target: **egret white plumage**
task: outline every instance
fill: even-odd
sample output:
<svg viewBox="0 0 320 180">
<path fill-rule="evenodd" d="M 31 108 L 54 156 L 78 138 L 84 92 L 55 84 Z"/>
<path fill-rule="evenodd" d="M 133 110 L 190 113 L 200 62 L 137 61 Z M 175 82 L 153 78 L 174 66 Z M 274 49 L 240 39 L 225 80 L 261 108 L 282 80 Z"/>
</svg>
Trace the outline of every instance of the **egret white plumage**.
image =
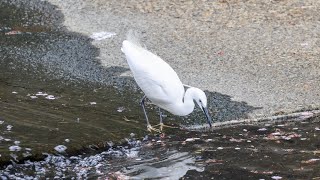
<svg viewBox="0 0 320 180">
<path fill-rule="evenodd" d="M 127 39 L 123 41 L 121 50 L 125 54 L 126 58 L 135 80 L 138 85 L 144 93 L 146 95 L 141 100 L 141 104 L 147 123 L 147 128 L 150 132 L 152 130 L 159 131 L 150 125 L 144 104 L 145 98 L 148 98 L 154 104 L 159 107 L 160 117 L 160 131 L 162 131 L 163 124 L 160 107 L 161 108 L 175 115 L 182 116 L 190 114 L 195 108 L 194 100 L 205 114 L 208 122 L 211 128 L 211 118 L 208 112 L 207 105 L 207 98 L 204 92 L 200 89 L 194 87 L 183 85 L 175 71 L 164 61 L 158 56 L 143 48 L 133 33 L 129 33 Z M 185 92 L 184 86 L 189 87 Z"/>
</svg>

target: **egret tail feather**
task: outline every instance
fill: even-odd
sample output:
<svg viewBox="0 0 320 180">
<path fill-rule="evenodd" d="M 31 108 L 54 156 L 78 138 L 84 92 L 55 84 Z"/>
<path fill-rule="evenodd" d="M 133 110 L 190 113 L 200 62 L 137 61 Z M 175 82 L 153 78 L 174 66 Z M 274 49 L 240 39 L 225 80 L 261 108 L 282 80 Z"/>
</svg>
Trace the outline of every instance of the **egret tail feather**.
<svg viewBox="0 0 320 180">
<path fill-rule="evenodd" d="M 131 30 L 128 31 L 127 36 L 127 41 L 128 41 L 134 44 L 135 45 L 140 47 L 143 48 L 141 44 L 140 39 L 138 32 L 135 31 L 131 29 Z"/>
</svg>

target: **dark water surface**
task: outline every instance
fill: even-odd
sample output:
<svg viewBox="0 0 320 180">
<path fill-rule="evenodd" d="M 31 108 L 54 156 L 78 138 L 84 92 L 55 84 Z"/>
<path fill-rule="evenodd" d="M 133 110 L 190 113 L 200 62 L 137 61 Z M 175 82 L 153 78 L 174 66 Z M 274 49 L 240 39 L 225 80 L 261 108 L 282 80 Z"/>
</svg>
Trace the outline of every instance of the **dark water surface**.
<svg viewBox="0 0 320 180">
<path fill-rule="evenodd" d="M 99 151 L 73 156 L 53 155 L 47 154 L 44 161 L 26 161 L 21 164 L 15 164 L 7 166 L 2 171 L 2 177 L 13 178 L 42 178 L 46 177 L 67 178 L 133 179 L 194 179 L 198 178 L 205 179 L 317 179 L 320 175 L 319 171 L 320 165 L 319 138 L 320 132 L 319 123 L 320 119 L 317 117 L 298 122 L 274 124 L 262 124 L 258 126 L 241 126 L 216 130 L 212 132 L 196 132 L 181 130 L 169 133 L 165 136 L 153 136 L 138 138 L 133 134 L 128 138 L 126 143 L 121 146 L 116 146 L 109 143 L 104 152 Z"/>
</svg>

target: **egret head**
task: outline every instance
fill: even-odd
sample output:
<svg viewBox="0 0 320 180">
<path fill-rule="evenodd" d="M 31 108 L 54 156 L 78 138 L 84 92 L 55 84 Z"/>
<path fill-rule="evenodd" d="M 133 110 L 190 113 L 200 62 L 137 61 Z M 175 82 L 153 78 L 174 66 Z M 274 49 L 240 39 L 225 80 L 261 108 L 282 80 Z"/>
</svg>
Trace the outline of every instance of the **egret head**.
<svg viewBox="0 0 320 180">
<path fill-rule="evenodd" d="M 197 103 L 200 108 L 204 108 L 202 107 L 206 108 L 207 106 L 207 98 L 204 92 L 201 90 L 197 88 L 196 93 L 194 99 L 196 103 Z"/>
<path fill-rule="evenodd" d="M 207 107 L 207 98 L 204 92 L 201 90 L 197 88 L 195 88 L 194 97 L 195 102 L 197 103 L 200 108 L 204 113 L 207 119 L 208 123 L 211 128 L 212 125 L 212 120 L 209 114 Z"/>
</svg>

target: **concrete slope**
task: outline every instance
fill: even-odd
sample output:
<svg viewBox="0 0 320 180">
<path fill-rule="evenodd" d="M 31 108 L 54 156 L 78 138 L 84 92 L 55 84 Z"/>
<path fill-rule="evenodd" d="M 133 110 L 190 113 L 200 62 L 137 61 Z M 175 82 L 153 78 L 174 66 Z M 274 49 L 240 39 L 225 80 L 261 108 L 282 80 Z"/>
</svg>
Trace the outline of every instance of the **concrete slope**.
<svg viewBox="0 0 320 180">
<path fill-rule="evenodd" d="M 100 49 L 100 59 L 102 64 L 107 67 L 119 66 L 128 67 L 120 50 L 121 44 L 128 30 L 132 29 L 142 32 L 142 40 L 148 49 L 156 53 L 169 63 L 178 73 L 184 83 L 202 88 L 211 92 L 217 92 L 231 97 L 233 101 L 245 102 L 249 105 L 257 108 L 249 115 L 253 117 L 268 116 L 278 113 L 287 113 L 309 109 L 315 109 L 320 107 L 320 15 L 320 1 L 314 0 L 300 1 L 296 0 L 270 1 L 239 1 L 235 0 L 205 1 L 184 1 L 180 0 L 170 1 L 155 1 L 97 0 L 71 1 L 49 0 L 49 2 L 57 6 L 64 15 L 64 24 L 68 30 L 78 32 L 91 37 L 96 32 L 108 32 L 100 39 L 96 38 L 92 43 Z M 120 76 L 131 76 L 131 72 L 125 72 Z"/>
</svg>

